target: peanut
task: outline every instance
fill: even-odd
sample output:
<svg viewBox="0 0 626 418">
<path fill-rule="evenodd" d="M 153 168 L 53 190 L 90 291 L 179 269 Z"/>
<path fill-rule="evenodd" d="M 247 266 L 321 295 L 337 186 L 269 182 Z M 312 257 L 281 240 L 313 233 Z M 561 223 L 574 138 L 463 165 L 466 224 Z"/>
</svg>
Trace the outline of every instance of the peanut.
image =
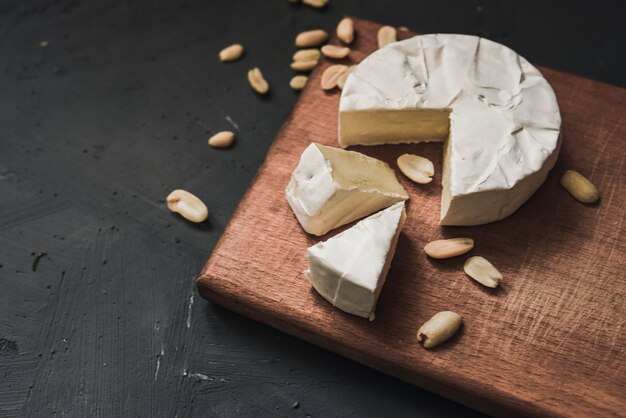
<svg viewBox="0 0 626 418">
<path fill-rule="evenodd" d="M 296 71 L 309 71 L 311 70 L 318 64 L 318 60 L 309 60 L 307 61 L 295 61 L 291 63 L 291 68 Z"/>
<path fill-rule="evenodd" d="M 486 287 L 495 288 L 500 284 L 503 278 L 502 274 L 488 261 L 484 258 L 479 256 L 474 256 L 467 259 L 464 265 L 464 271 L 470 277 Z"/>
<path fill-rule="evenodd" d="M 248 71 L 248 80 L 251 86 L 257 93 L 262 94 L 266 94 L 269 90 L 269 84 L 264 78 L 259 68 L 256 67 Z"/>
<path fill-rule="evenodd" d="M 349 44 L 353 42 L 354 38 L 354 21 L 349 18 L 343 18 L 339 23 L 336 29 L 336 33 L 338 38 L 344 43 Z"/>
<path fill-rule="evenodd" d="M 429 159 L 413 154 L 404 154 L 397 158 L 397 164 L 401 172 L 407 177 L 413 181 L 420 184 L 426 184 L 431 182 L 434 174 L 434 165 Z"/>
<path fill-rule="evenodd" d="M 186 219 L 195 223 L 203 222 L 208 217 L 208 210 L 205 204 L 196 196 L 182 189 L 177 189 L 169 194 L 166 199 L 167 205 L 170 211 L 178 213 Z"/>
<path fill-rule="evenodd" d="M 328 38 L 328 34 L 325 30 L 317 29 L 315 30 L 305 31 L 298 34 L 295 40 L 295 44 L 297 47 L 301 47 L 305 48 L 310 47 L 314 47 L 323 44 Z"/>
<path fill-rule="evenodd" d="M 321 78 L 321 82 L 320 82 L 322 89 L 326 90 L 330 90 L 337 86 L 337 80 L 343 72 L 347 70 L 348 66 L 339 64 L 337 65 L 332 65 L 327 68 L 323 73 Z"/>
<path fill-rule="evenodd" d="M 233 143 L 235 136 L 234 132 L 228 131 L 221 131 L 212 136 L 208 141 L 209 145 L 215 148 L 225 148 L 229 147 Z"/>
<path fill-rule="evenodd" d="M 325 6 L 328 2 L 330 0 L 302 0 L 302 3 L 315 8 L 321 8 Z"/>
<path fill-rule="evenodd" d="M 337 82 L 337 87 L 342 90 L 344 86 L 347 79 L 350 74 L 354 69 L 357 65 L 353 65 L 349 67 L 338 77 Z"/>
<path fill-rule="evenodd" d="M 379 29 L 377 35 L 378 47 L 381 48 L 389 44 L 397 41 L 396 34 L 396 28 L 389 26 L 384 26 Z"/>
<path fill-rule="evenodd" d="M 294 90 L 302 90 L 305 86 L 308 81 L 308 76 L 298 75 L 292 78 L 290 82 L 290 87 Z"/>
<path fill-rule="evenodd" d="M 221 50 L 219 54 L 219 57 L 222 62 L 228 62 L 233 61 L 239 59 L 242 55 L 244 51 L 242 44 L 233 44 Z"/>
<path fill-rule="evenodd" d="M 332 45 L 325 45 L 320 49 L 323 55 L 329 58 L 340 59 L 344 58 L 348 56 L 350 52 L 350 48 L 346 47 L 340 47 Z"/>
<path fill-rule="evenodd" d="M 319 60 L 321 54 L 320 50 L 315 48 L 310 48 L 312 49 L 305 49 L 297 51 L 293 56 L 293 60 L 296 61 L 302 61 Z"/>
<path fill-rule="evenodd" d="M 583 203 L 591 204 L 596 202 L 599 198 L 599 194 L 597 189 L 590 181 L 577 171 L 571 170 L 566 170 L 561 179 L 561 184 L 574 198 Z"/>
<path fill-rule="evenodd" d="M 463 322 L 461 316 L 454 312 L 450 311 L 443 311 L 436 314 L 421 326 L 417 332 L 417 340 L 425 348 L 433 348 L 446 341 L 456 334 Z"/>
<path fill-rule="evenodd" d="M 450 258 L 464 254 L 470 251 L 474 246 L 474 241 L 470 238 L 454 238 L 450 239 L 447 239 L 432 241 L 423 248 L 427 255 L 433 258 L 440 259 Z"/>
</svg>

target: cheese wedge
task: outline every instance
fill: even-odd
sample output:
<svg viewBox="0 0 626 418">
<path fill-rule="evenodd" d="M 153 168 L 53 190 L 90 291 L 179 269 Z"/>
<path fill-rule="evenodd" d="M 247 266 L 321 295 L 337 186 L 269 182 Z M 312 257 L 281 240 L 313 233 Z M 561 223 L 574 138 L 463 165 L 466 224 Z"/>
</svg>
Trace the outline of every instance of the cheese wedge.
<svg viewBox="0 0 626 418">
<path fill-rule="evenodd" d="M 305 272 L 316 291 L 336 307 L 348 313 L 373 320 L 376 304 L 386 278 L 395 250 L 399 235 L 406 218 L 403 201 L 362 220 L 352 227 L 335 236 L 308 248 L 309 269 Z"/>
<path fill-rule="evenodd" d="M 386 163 L 359 153 L 312 143 L 304 151 L 286 189 L 286 197 L 296 217 L 306 232 L 316 235 L 322 235 L 335 228 L 361 218 L 398 202 L 407 200 L 409 196 L 398 180 L 394 172 Z"/>
<path fill-rule="evenodd" d="M 540 186 L 555 163 L 560 147 L 561 118 L 555 94 L 540 72 L 521 56 L 505 46 L 486 39 L 467 35 L 436 34 L 418 36 L 388 45 L 374 52 L 359 64 L 348 77 L 342 92 L 339 117 L 339 144 L 343 147 L 359 144 L 366 145 L 444 141 L 443 187 L 440 222 L 444 225 L 479 225 L 505 218 L 518 209 Z"/>
</svg>

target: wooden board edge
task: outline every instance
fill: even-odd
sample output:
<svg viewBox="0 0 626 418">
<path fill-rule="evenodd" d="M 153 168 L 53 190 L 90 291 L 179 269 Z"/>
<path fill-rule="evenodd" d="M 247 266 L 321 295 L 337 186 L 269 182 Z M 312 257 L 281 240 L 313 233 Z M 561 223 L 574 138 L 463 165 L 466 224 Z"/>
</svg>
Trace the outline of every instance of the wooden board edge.
<svg viewBox="0 0 626 418">
<path fill-rule="evenodd" d="M 251 180 L 245 192 L 228 222 L 216 244 L 196 281 L 197 286 L 200 290 L 201 280 L 202 276 L 209 270 L 214 260 L 214 256 L 219 253 L 224 237 L 228 237 L 228 233 L 248 199 L 251 192 L 259 178 L 266 169 L 269 162 L 269 158 L 273 153 L 274 149 L 278 146 L 277 141 L 289 127 L 297 110 L 302 104 L 301 98 L 305 95 L 309 89 L 319 87 L 311 85 L 314 83 L 307 83 L 304 88 L 300 93 L 298 99 L 281 126 L 269 147 L 260 166 Z M 322 66 L 318 65 L 309 76 L 310 80 L 320 71 Z"/>
<path fill-rule="evenodd" d="M 215 285 L 220 279 L 209 272 L 203 272 L 197 280 L 197 287 L 201 297 L 221 307 L 253 320 L 259 322 L 299 339 L 386 374 L 451 400 L 492 416 L 512 417 L 545 416 L 555 416 L 559 415 L 558 411 L 542 409 L 537 405 L 523 399 L 513 397 L 507 392 L 501 392 L 497 397 L 492 390 L 481 390 L 475 387 L 473 392 L 467 390 L 461 385 L 445 381 L 445 375 L 440 380 L 422 379 L 408 369 L 400 368 L 392 363 L 383 360 L 376 362 L 351 347 L 327 339 L 322 335 L 302 327 L 298 326 L 287 317 L 281 316 L 278 311 L 268 309 L 257 303 L 251 303 L 239 294 L 233 294 L 226 289 Z"/>
</svg>

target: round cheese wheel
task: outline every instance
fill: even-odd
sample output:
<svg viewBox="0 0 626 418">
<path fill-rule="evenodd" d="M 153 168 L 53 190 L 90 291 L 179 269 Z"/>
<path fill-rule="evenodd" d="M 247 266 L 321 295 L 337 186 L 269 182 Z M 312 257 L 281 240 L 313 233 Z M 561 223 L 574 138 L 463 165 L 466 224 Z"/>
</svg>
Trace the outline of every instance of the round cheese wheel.
<svg viewBox="0 0 626 418">
<path fill-rule="evenodd" d="M 341 146 L 444 141 L 443 188 L 441 206 L 441 225 L 479 225 L 505 218 L 518 209 L 540 186 L 555 163 L 560 147 L 561 116 L 555 95 L 549 84 L 537 69 L 510 48 L 489 40 L 473 36 L 450 34 L 431 34 L 418 36 L 388 45 L 371 54 L 356 67 L 348 78 L 342 91 L 339 119 L 339 142 Z"/>
</svg>

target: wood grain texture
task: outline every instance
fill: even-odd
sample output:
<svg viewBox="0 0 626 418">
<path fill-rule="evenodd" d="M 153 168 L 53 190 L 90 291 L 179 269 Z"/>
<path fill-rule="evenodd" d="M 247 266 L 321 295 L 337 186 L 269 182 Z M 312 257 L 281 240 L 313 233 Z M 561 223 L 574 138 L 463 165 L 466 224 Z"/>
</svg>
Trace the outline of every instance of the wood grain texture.
<svg viewBox="0 0 626 418">
<path fill-rule="evenodd" d="M 369 322 L 334 309 L 315 292 L 301 273 L 306 267 L 306 248 L 318 241 L 301 230 L 284 197 L 284 189 L 303 149 L 312 141 L 335 146 L 339 92 L 323 92 L 319 86 L 321 72 L 330 63 L 324 62 L 314 73 L 295 108 L 271 148 L 263 164 L 199 278 L 198 287 L 202 296 L 233 310 L 362 363 L 493 415 L 592 416 L 624 416 L 626 409 L 626 339 L 623 334 L 626 288 L 626 244 L 622 225 L 626 214 L 625 125 L 623 111 L 626 105 L 626 90 L 545 68 L 539 68 L 556 91 L 563 117 L 563 147 L 557 164 L 540 190 L 514 215 L 502 221 L 479 227 L 442 227 L 438 225 L 442 148 L 440 143 L 353 148 L 385 161 L 395 168 L 395 157 L 408 151 L 425 156 L 434 162 L 438 173 L 430 186 L 418 186 L 399 176 L 411 196 L 407 209 L 408 216 L 386 284 L 379 301 L 376 321 Z M 429 260 L 421 249 L 430 240 L 464 235 L 476 239 L 476 248 L 468 255 L 483 255 L 506 276 L 502 286 L 494 291 L 486 290 L 467 278 L 461 268 L 466 257 L 448 260 Z M 437 350 L 425 351 L 416 342 L 415 333 L 418 327 L 435 313 L 448 308 L 463 315 L 466 323 L 458 336 Z M 574 200 L 559 184 L 560 175 L 569 167 L 582 172 L 599 188 L 602 198 L 598 205 L 586 206 Z M 347 62 L 358 62 L 374 49 L 377 24 L 359 20 L 357 41 Z M 404 38 L 413 34 L 398 32 Z"/>
</svg>

